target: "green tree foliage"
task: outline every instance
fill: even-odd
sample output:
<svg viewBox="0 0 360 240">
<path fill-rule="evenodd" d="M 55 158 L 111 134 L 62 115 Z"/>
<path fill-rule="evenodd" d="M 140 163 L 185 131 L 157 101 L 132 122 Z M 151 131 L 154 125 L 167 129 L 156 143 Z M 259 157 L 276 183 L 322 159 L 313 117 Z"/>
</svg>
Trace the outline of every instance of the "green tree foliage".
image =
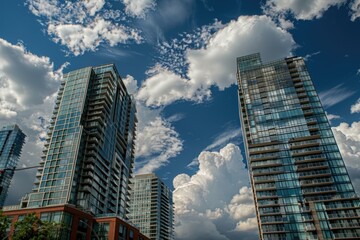
<svg viewBox="0 0 360 240">
<path fill-rule="evenodd" d="M 10 220 L 7 216 L 3 215 L 3 213 L 4 212 L 0 211 L 0 239 L 2 239 L 6 238 L 7 234 L 7 232 L 6 231 L 9 226 L 11 221 Z"/>
<path fill-rule="evenodd" d="M 25 216 L 24 219 L 15 223 L 15 231 L 13 236 L 13 240 L 55 240 L 59 239 L 61 229 L 64 226 L 60 223 L 42 221 L 33 213 Z"/>
</svg>

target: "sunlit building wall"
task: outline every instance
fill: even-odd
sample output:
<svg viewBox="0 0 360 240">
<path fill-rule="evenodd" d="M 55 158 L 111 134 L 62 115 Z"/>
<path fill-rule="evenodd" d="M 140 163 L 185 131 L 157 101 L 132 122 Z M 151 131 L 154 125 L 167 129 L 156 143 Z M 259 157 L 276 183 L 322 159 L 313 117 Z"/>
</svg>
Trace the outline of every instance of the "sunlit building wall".
<svg viewBox="0 0 360 240">
<path fill-rule="evenodd" d="M 260 54 L 254 54 L 237 58 L 237 70 L 240 115 L 252 188 L 255 202 L 260 238 L 265 240 L 276 239 L 351 239 L 360 238 L 360 220 L 359 199 L 354 190 L 325 113 L 308 72 L 303 58 L 293 57 L 267 63 L 262 63 Z"/>
<path fill-rule="evenodd" d="M 173 208 L 172 191 L 165 185 L 163 181 L 154 174 L 141 174 L 134 177 L 130 186 L 131 187 L 129 220 L 139 228 L 140 232 L 147 236 L 152 240 L 173 240 Z"/>
<path fill-rule="evenodd" d="M 72 204 L 81 209 L 88 211 L 97 216 L 108 216 L 112 214 L 125 218 L 128 207 L 128 188 L 129 180 L 132 174 L 134 161 L 134 146 L 136 122 L 136 109 L 134 99 L 129 95 L 123 82 L 113 64 L 94 67 L 88 67 L 69 72 L 65 74 L 59 90 L 44 149 L 43 154 L 34 184 L 33 192 L 23 199 L 23 206 L 32 207 L 42 207 L 61 204 Z"/>
</svg>

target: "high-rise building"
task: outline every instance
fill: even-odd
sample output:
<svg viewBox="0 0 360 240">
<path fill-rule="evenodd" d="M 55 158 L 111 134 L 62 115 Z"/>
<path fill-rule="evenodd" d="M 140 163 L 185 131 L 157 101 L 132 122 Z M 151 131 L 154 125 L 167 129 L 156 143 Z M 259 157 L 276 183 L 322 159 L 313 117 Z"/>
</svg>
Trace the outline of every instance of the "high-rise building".
<svg viewBox="0 0 360 240">
<path fill-rule="evenodd" d="M 97 216 L 108 216 L 112 214 L 124 218 L 128 209 L 128 188 L 129 180 L 132 174 L 134 161 L 134 145 L 136 122 L 136 109 L 134 99 L 129 95 L 123 82 L 113 64 L 94 67 L 88 67 L 73 71 L 66 74 L 59 90 L 44 149 L 44 153 L 37 172 L 33 190 L 22 202 L 29 207 L 42 207 L 63 204 L 72 204 Z"/>
<path fill-rule="evenodd" d="M 260 236 L 262 240 L 276 239 L 360 239 L 360 218 L 359 199 L 355 192 L 334 138 L 330 125 L 302 58 L 292 57 L 267 63 L 262 63 L 259 53 L 241 57 L 237 59 L 237 67 L 239 102 L 240 115 L 252 188 L 254 197 Z"/>
<path fill-rule="evenodd" d="M 26 135 L 22 131 L 17 125 L 7 126 L 3 127 L 0 131 L 0 207 L 2 207 L 5 201 L 7 194 L 8 189 L 10 185 L 11 180 L 14 174 L 14 170 L 18 162 L 20 157 L 23 144 L 24 144 Z"/>
<path fill-rule="evenodd" d="M 145 174 L 137 175 L 131 180 L 132 182 L 130 186 L 131 190 L 130 205 L 130 213 L 128 214 L 129 220 L 139 227 L 140 232 L 147 236 L 152 240 L 169 240 L 173 239 L 173 208 L 172 191 L 165 185 L 163 181 L 154 174 Z"/>
</svg>

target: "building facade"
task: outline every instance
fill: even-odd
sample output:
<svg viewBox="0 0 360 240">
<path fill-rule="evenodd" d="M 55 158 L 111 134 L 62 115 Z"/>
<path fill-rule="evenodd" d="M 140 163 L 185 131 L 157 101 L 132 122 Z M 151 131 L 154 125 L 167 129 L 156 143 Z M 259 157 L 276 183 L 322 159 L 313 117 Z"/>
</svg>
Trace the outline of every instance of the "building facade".
<svg viewBox="0 0 360 240">
<path fill-rule="evenodd" d="M 62 228 L 58 235 L 58 240 L 103 240 L 107 239 L 112 240 L 148 240 L 150 239 L 140 233 L 138 229 L 134 225 L 123 219 L 115 216 L 111 217 L 96 217 L 71 205 L 66 204 L 62 205 L 50 206 L 38 208 L 19 208 L 19 206 L 8 206 L 3 208 L 4 212 L 2 213 L 10 219 L 10 226 L 7 230 L 7 236 L 12 236 L 15 230 L 15 223 L 23 219 L 25 215 L 35 213 L 36 216 L 43 221 L 48 221 L 58 223 L 62 223 Z"/>
<path fill-rule="evenodd" d="M 251 184 L 254 196 L 260 239 L 360 239 L 360 218 L 359 199 L 356 194 L 339 151 L 325 113 L 302 58 L 292 57 L 268 63 L 262 63 L 259 53 L 241 57 L 237 59 L 237 69 L 239 101 L 239 108 Z"/>
<path fill-rule="evenodd" d="M 141 174 L 134 177 L 130 186 L 131 190 L 129 219 L 131 221 L 139 228 L 140 232 L 147 236 L 152 240 L 169 240 L 173 239 L 173 208 L 172 191 L 165 185 L 163 181 L 154 174 Z"/>
<path fill-rule="evenodd" d="M 5 201 L 10 183 L 12 178 L 14 174 L 14 170 L 16 167 L 20 157 L 22 148 L 24 143 L 25 143 L 25 139 L 26 135 L 22 131 L 17 125 L 7 126 L 3 127 L 0 131 L 0 207 L 2 207 Z"/>
<path fill-rule="evenodd" d="M 71 204 L 98 217 L 112 215 L 125 218 L 127 209 L 129 193 L 128 188 L 129 180 L 132 174 L 134 161 L 134 146 L 136 122 L 136 108 L 134 99 L 128 94 L 124 84 L 113 64 L 94 67 L 88 67 L 73 71 L 66 74 L 59 90 L 44 149 L 34 184 L 33 192 L 27 195 L 22 202 L 23 207 L 33 208 L 64 204 Z"/>
</svg>

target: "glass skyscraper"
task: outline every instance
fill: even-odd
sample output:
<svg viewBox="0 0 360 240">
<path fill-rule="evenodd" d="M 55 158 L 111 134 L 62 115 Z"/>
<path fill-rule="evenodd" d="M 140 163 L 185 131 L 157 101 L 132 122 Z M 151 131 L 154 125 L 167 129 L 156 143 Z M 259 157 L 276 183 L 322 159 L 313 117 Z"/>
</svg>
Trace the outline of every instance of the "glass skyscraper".
<svg viewBox="0 0 360 240">
<path fill-rule="evenodd" d="M 303 58 L 293 57 L 267 63 L 262 63 L 259 53 L 237 58 L 237 70 L 240 115 L 251 183 L 254 197 L 260 236 L 262 240 L 277 239 L 360 239 L 360 218 L 359 199 L 355 192 L 334 138 L 331 128 L 307 70 Z"/>
<path fill-rule="evenodd" d="M 152 240 L 173 240 L 173 208 L 172 191 L 165 185 L 163 181 L 154 174 L 150 174 L 146 174 L 136 175 L 132 180 L 131 187 L 129 220 L 139 227 L 140 232 L 147 236 Z"/>
<path fill-rule="evenodd" d="M 22 131 L 17 125 L 7 126 L 3 127 L 0 131 L 0 207 L 2 207 L 5 201 L 7 194 L 8 189 L 10 185 L 11 180 L 14 174 L 14 170 L 18 163 L 23 145 L 24 144 L 26 135 Z"/>
<path fill-rule="evenodd" d="M 88 67 L 73 71 L 66 74 L 59 90 L 42 158 L 36 177 L 33 190 L 22 202 L 29 207 L 40 207 L 63 204 L 72 204 L 79 208 L 98 216 L 111 214 L 125 218 L 128 207 L 128 188 L 129 180 L 132 174 L 134 161 L 134 146 L 136 122 L 136 108 L 134 99 L 128 94 L 125 86 L 114 65 L 110 64 L 96 67 Z"/>
</svg>

